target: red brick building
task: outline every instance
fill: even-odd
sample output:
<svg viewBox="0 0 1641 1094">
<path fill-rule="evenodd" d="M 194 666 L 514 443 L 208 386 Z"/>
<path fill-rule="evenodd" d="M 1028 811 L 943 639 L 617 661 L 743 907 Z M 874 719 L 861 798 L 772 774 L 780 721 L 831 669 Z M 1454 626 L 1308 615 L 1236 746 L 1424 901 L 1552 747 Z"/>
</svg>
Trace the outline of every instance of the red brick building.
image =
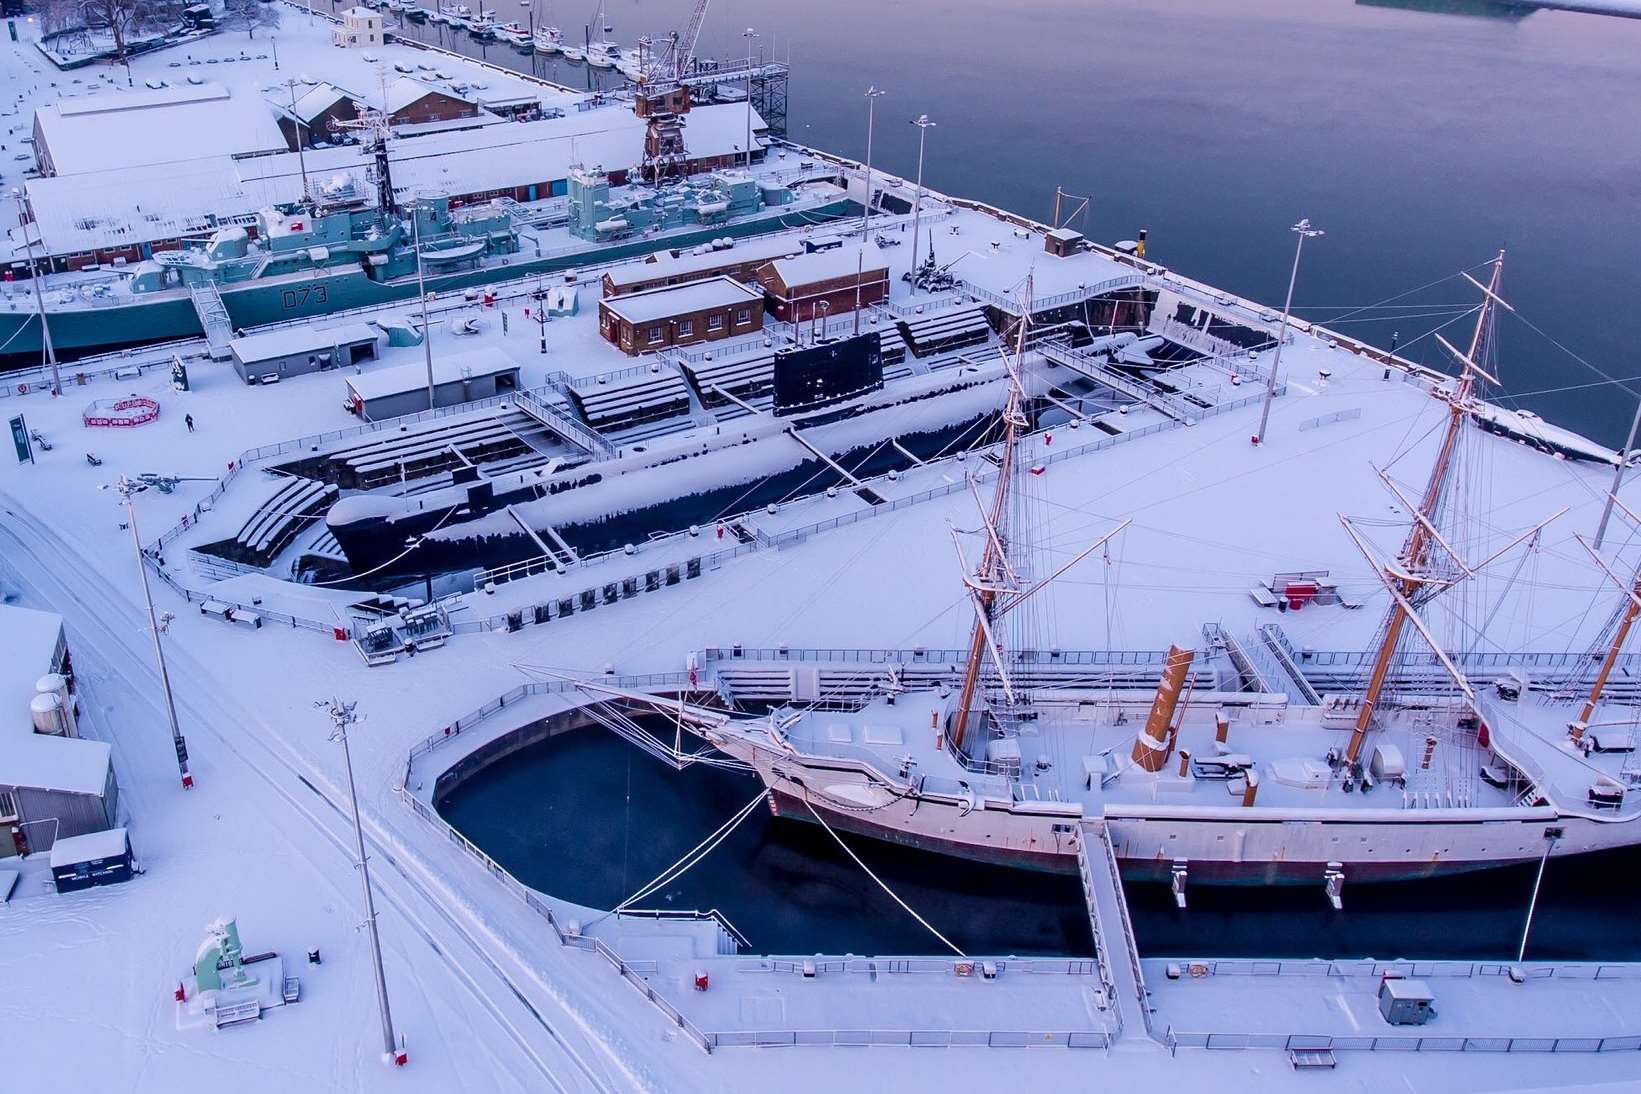
<svg viewBox="0 0 1641 1094">
<path fill-rule="evenodd" d="M 876 247 L 839 248 L 772 260 L 758 268 L 757 281 L 767 294 L 769 311 L 784 322 L 805 322 L 828 315 L 836 315 L 886 300 L 889 289 L 888 267 Z"/>
<path fill-rule="evenodd" d="M 678 286 L 658 288 L 600 300 L 600 333 L 630 357 L 674 346 L 682 346 L 748 334 L 762 329 L 764 313 L 764 295 L 728 277 L 721 276 Z"/>
</svg>

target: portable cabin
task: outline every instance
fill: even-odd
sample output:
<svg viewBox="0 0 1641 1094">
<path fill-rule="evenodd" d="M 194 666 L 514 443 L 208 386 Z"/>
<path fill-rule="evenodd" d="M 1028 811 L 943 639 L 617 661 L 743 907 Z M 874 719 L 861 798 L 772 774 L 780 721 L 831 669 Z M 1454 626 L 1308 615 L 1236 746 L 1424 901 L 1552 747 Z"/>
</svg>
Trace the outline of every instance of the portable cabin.
<svg viewBox="0 0 1641 1094">
<path fill-rule="evenodd" d="M 50 865 L 57 892 L 62 893 L 77 891 L 101 885 L 115 884 L 131 880 L 133 873 L 133 857 L 126 827 L 118 827 L 99 832 L 60 839 L 52 846 Z"/>
</svg>

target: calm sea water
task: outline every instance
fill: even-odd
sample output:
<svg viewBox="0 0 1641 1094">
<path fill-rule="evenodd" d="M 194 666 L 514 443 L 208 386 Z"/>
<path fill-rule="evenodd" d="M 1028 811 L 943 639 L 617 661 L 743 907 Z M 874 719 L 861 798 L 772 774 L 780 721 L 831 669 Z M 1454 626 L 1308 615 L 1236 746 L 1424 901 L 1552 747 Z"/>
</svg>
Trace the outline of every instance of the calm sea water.
<svg viewBox="0 0 1641 1094">
<path fill-rule="evenodd" d="M 590 907 L 613 907 L 685 855 L 759 792 L 752 777 L 699 766 L 677 773 L 603 730 L 591 729 L 545 741 L 477 774 L 438 806 L 444 817 L 527 884 Z M 1428 882 L 1346 886 L 1344 914 L 1329 909 L 1320 887 L 1192 888 L 1182 913 L 1163 884 L 1127 885 L 1138 940 L 1145 956 L 1232 955 L 1514 959 L 1535 871 L 1529 866 Z M 645 908 L 720 909 L 762 953 L 939 953 L 939 944 L 875 885 L 818 825 L 772 817 L 761 806 L 713 853 L 676 882 L 635 906 Z M 967 952 L 1032 954 L 1092 952 L 1078 879 L 981 865 L 844 835 L 852 849 L 923 917 Z M 1641 855 L 1627 852 L 1552 863 L 1547 872 L 1528 954 L 1539 959 L 1641 960 Z"/>
<path fill-rule="evenodd" d="M 1613 377 L 1641 376 L 1630 314 L 1641 250 L 1641 22 L 1551 11 L 1514 19 L 1461 16 L 1418 11 L 1419 0 L 1371 4 L 1332 0 L 881 0 L 784 3 L 714 0 L 698 53 L 744 58 L 749 25 L 763 54 L 791 60 L 791 138 L 859 158 L 866 152 L 866 87 L 880 86 L 873 162 L 907 178 L 916 171 L 916 115 L 930 115 L 924 178 L 935 188 L 1050 219 L 1057 185 L 1090 199 L 1085 228 L 1107 242 L 1150 228 L 1152 258 L 1210 282 L 1280 306 L 1292 256 L 1291 223 L 1306 216 L 1329 233 L 1307 249 L 1295 302 L 1300 315 L 1321 319 L 1413 289 L 1508 249 L 1505 291 L 1526 319 Z M 1616 445 L 1623 442 L 1635 399 L 1603 389 L 1561 390 L 1600 379 L 1518 319 L 1502 325 L 1501 380 L 1538 412 Z M 623 44 L 682 25 L 689 0 L 607 0 L 608 21 Z M 442 39 L 463 51 L 579 87 L 589 78 L 583 65 L 532 58 L 446 30 Z M 1403 312 L 1381 323 L 1355 317 L 1345 329 L 1385 345 L 1397 330 L 1404 345 L 1446 317 Z M 579 41 L 598 5 L 537 0 L 535 15 Z M 1426 304 L 1472 301 L 1475 291 L 1453 281 L 1409 299 Z M 498 0 L 499 18 L 526 20 L 529 8 Z M 1439 364 L 1430 338 L 1409 353 Z"/>
<path fill-rule="evenodd" d="M 880 86 L 873 163 L 909 178 L 916 171 L 915 115 L 931 116 L 924 177 L 934 187 L 1050 219 L 1056 185 L 1090 198 L 1085 230 L 1108 242 L 1150 228 L 1152 258 L 1207 281 L 1279 305 L 1293 254 L 1289 224 L 1307 216 L 1329 233 L 1307 248 L 1295 301 L 1298 314 L 1324 320 L 1438 280 L 1507 248 L 1506 294 L 1521 313 L 1500 323 L 1501 380 L 1520 404 L 1617 446 L 1636 404 L 1571 355 L 1615 377 L 1641 376 L 1631 316 L 1641 245 L 1641 22 L 1550 12 L 1514 19 L 1467 17 L 1341 0 L 856 0 L 774 5 L 715 0 L 702 41 L 703 55 L 745 56 L 748 24 L 763 55 L 791 59 L 791 138 L 859 158 L 866 152 L 866 87 Z M 750 781 L 702 769 L 676 775 L 603 733 L 551 741 L 468 783 L 444 807 L 449 819 L 532 885 L 607 908 L 679 857 L 756 791 Z M 1347 913 L 1331 913 L 1317 888 L 1192 891 L 1190 911 L 1176 912 L 1164 887 L 1129 888 L 1144 953 L 1513 957 L 1533 876 L 1530 868 L 1438 882 L 1346 889 Z M 763 951 L 932 952 L 933 940 L 877 890 L 819 828 L 758 813 L 708 860 L 655 900 L 674 907 L 721 907 Z M 859 852 L 902 896 L 963 947 L 994 952 L 1087 952 L 1089 941 L 1074 881 L 1000 871 L 854 840 Z M 1641 853 L 1551 865 L 1530 953 L 1540 957 L 1641 958 Z M 1451 279 L 1381 310 L 1351 316 L 1341 328 L 1386 345 L 1395 331 L 1412 357 L 1438 364 L 1427 330 L 1449 317 L 1440 306 L 1475 299 L 1474 291 Z M 686 0 L 611 0 L 608 19 L 621 43 L 680 25 Z M 580 87 L 590 78 L 586 69 L 445 33 L 444 41 L 465 52 Z M 536 6 L 537 16 L 578 39 L 596 4 Z"/>
</svg>

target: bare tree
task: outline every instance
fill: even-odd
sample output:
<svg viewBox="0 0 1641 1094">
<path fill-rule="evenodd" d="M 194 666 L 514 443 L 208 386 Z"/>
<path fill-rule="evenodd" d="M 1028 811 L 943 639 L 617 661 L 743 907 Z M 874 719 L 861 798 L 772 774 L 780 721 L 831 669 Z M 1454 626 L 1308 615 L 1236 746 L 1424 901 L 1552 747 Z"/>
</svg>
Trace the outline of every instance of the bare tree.
<svg viewBox="0 0 1641 1094">
<path fill-rule="evenodd" d="M 254 30 L 260 27 L 278 27 L 280 20 L 280 12 L 277 5 L 261 0 L 225 0 L 222 21 L 224 26 L 245 29 L 249 38 L 254 38 Z"/>
<path fill-rule="evenodd" d="M 79 13 L 85 25 L 93 29 L 105 28 L 113 35 L 116 57 L 122 61 L 126 56 L 128 38 L 134 33 L 172 25 L 177 21 L 182 5 L 178 0 L 79 0 Z"/>
</svg>

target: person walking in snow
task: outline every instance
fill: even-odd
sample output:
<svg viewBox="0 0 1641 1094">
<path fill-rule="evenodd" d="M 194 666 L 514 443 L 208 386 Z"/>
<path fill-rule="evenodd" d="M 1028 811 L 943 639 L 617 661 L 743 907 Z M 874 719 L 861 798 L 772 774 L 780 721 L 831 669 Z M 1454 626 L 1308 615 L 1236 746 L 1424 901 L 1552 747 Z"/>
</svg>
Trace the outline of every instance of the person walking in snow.
<svg viewBox="0 0 1641 1094">
<path fill-rule="evenodd" d="M 185 423 L 188 432 L 195 432 L 195 425 L 191 413 L 189 414 L 185 414 Z"/>
</svg>

